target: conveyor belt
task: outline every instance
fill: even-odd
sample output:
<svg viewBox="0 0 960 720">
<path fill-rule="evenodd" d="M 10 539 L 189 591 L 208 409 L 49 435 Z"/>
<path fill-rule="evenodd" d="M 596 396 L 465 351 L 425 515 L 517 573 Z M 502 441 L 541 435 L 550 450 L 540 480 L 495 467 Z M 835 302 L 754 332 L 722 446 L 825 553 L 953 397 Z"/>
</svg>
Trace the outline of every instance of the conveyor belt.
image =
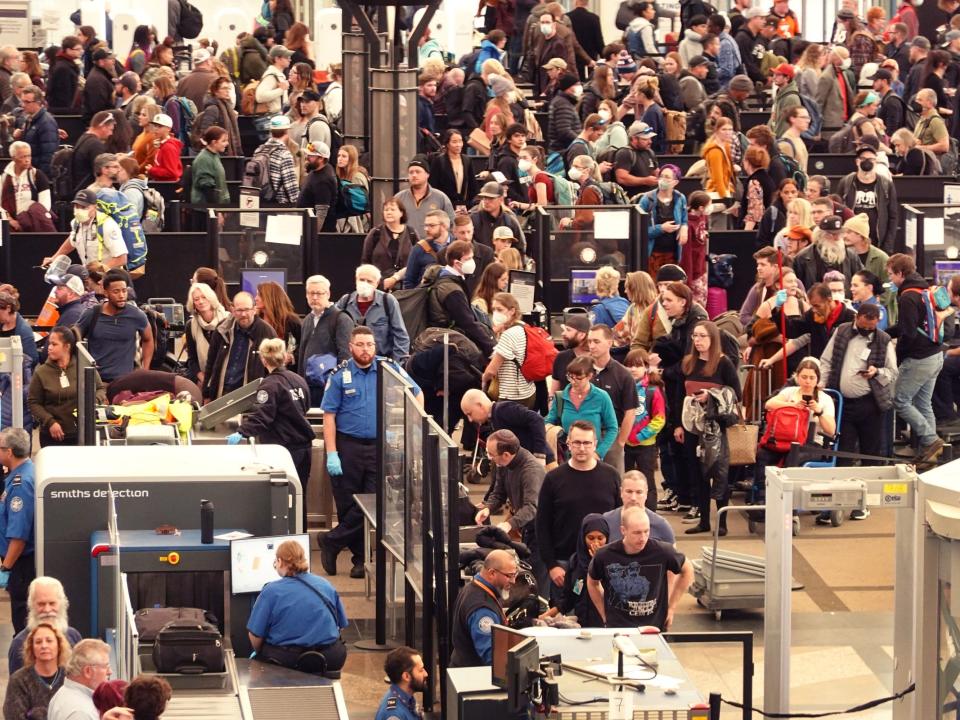
<svg viewBox="0 0 960 720">
<path fill-rule="evenodd" d="M 246 690 L 252 715 L 252 720 L 289 720 L 293 718 L 300 720 L 339 720 L 341 716 L 338 710 L 338 698 L 339 684 L 326 686 L 298 687 L 252 688 Z"/>
<path fill-rule="evenodd" d="M 239 699 L 234 695 L 213 696 L 208 694 L 191 695 L 187 693 L 179 693 L 175 692 L 167 706 L 163 716 L 163 720 L 196 720 L 200 718 L 207 720 L 243 720 Z"/>
</svg>

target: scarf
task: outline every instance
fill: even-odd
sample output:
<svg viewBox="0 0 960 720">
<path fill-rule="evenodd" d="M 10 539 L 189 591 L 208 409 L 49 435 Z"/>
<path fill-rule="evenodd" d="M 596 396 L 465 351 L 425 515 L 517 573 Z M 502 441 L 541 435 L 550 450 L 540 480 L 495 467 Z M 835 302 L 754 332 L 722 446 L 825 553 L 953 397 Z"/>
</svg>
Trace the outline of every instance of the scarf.
<svg viewBox="0 0 960 720">
<path fill-rule="evenodd" d="M 225 319 L 230 315 L 224 308 L 217 308 L 214 312 L 214 316 L 210 322 L 204 321 L 201 315 L 197 313 L 192 316 L 192 321 L 189 326 L 191 336 L 194 340 L 197 352 L 197 357 L 201 370 L 205 367 L 209 348 L 209 344 L 208 333 L 213 332 L 216 327 Z"/>
</svg>

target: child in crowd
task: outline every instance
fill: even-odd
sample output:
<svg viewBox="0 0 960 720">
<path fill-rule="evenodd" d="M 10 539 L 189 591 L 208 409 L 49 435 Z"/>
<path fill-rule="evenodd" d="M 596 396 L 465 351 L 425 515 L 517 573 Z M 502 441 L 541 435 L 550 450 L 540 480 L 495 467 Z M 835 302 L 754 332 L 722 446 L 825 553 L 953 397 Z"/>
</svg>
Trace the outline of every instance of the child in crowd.
<svg viewBox="0 0 960 720">
<path fill-rule="evenodd" d="M 658 460 L 657 435 L 664 426 L 666 419 L 665 399 L 662 381 L 659 374 L 648 374 L 647 370 L 649 358 L 647 352 L 640 347 L 629 352 L 624 361 L 636 384 L 638 403 L 633 426 L 626 442 L 624 462 L 625 471 L 638 470 L 645 476 L 648 488 L 647 507 L 656 510 L 657 494 L 655 475 Z"/>
<path fill-rule="evenodd" d="M 682 247 L 679 265 L 686 271 L 689 286 L 693 293 L 693 300 L 703 307 L 707 307 L 708 283 L 707 261 L 709 250 L 709 207 L 711 203 L 710 195 L 703 191 L 695 191 L 688 197 L 688 228 L 687 243 Z"/>
</svg>

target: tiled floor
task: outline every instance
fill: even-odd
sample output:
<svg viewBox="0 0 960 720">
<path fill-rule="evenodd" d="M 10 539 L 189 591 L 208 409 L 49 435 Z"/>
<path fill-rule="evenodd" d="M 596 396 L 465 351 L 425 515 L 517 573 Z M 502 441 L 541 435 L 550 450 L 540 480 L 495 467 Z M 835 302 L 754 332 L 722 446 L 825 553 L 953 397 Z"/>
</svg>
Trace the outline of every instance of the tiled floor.
<svg viewBox="0 0 960 720">
<path fill-rule="evenodd" d="M 812 515 L 802 518 L 802 534 L 794 542 L 794 578 L 805 586 L 793 593 L 792 710 L 813 711 L 840 710 L 892 692 L 893 514 L 876 510 L 866 522 L 848 522 L 838 528 L 814 526 Z M 331 578 L 341 594 L 352 626 L 343 634 L 351 647 L 341 681 L 351 719 L 372 719 L 383 691 L 383 652 L 363 652 L 352 648 L 354 640 L 373 637 L 374 604 L 365 598 L 363 581 L 348 578 L 349 559 L 342 553 L 337 577 Z M 741 661 L 738 646 L 720 645 L 674 647 L 703 696 L 719 691 L 725 698 L 741 701 Z M 680 631 L 746 630 L 755 632 L 754 705 L 762 708 L 763 678 L 763 611 L 727 611 L 719 623 L 689 595 L 681 602 L 674 629 Z M 762 556 L 763 538 L 749 535 L 743 518 L 730 519 L 731 535 L 721 540 L 724 548 Z M 678 535 L 678 548 L 691 557 L 698 557 L 707 539 L 685 537 L 678 515 L 667 516 Z M 0 592 L 0 647 L 7 647 L 10 638 L 9 607 L 5 594 Z M 888 705 L 857 716 L 858 720 L 879 720 L 891 717 Z M 6 687 L 6 661 L 0 661 L 0 691 Z M 741 718 L 739 711 L 725 705 L 722 718 Z M 319 556 L 314 552 L 314 566 L 319 568 Z"/>
</svg>

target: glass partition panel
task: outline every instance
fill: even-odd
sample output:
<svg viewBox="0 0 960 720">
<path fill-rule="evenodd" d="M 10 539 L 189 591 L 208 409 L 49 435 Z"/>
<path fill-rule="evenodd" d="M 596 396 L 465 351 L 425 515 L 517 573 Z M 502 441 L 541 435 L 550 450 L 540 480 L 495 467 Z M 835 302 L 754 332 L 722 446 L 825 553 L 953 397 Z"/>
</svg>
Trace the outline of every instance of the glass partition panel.
<svg viewBox="0 0 960 720">
<path fill-rule="evenodd" d="M 315 221 L 306 217 L 313 211 L 301 209 L 260 208 L 262 209 L 226 210 L 217 211 L 220 218 L 218 259 L 224 281 L 228 283 L 240 283 L 245 270 L 283 270 L 287 284 L 303 282 L 305 249 L 314 236 Z"/>
<path fill-rule="evenodd" d="M 945 187 L 945 195 L 954 201 L 949 204 L 912 204 L 904 205 L 904 228 L 905 242 L 908 252 L 914 253 L 917 260 L 918 272 L 940 284 L 946 284 L 951 276 L 960 272 L 960 186 L 948 186 Z M 951 195 L 951 187 L 956 189 Z"/>
<path fill-rule="evenodd" d="M 382 370 L 384 400 L 383 405 L 384 416 L 380 419 L 382 431 L 380 439 L 383 449 L 384 473 L 383 482 L 384 516 L 383 539 L 385 544 L 399 560 L 404 557 L 404 533 L 405 529 L 404 516 L 406 504 L 405 491 L 406 462 L 405 431 L 405 402 L 404 391 L 407 385 L 400 375 L 384 363 Z"/>
<path fill-rule="evenodd" d="M 424 429 L 426 416 L 418 404 L 411 390 L 406 389 L 404 393 L 405 402 L 406 430 L 405 438 L 407 465 L 405 548 L 404 563 L 407 576 L 419 599 L 423 599 L 423 531 L 425 520 L 425 508 L 428 501 L 424 479 L 424 464 L 428 461 L 425 457 Z"/>
</svg>

